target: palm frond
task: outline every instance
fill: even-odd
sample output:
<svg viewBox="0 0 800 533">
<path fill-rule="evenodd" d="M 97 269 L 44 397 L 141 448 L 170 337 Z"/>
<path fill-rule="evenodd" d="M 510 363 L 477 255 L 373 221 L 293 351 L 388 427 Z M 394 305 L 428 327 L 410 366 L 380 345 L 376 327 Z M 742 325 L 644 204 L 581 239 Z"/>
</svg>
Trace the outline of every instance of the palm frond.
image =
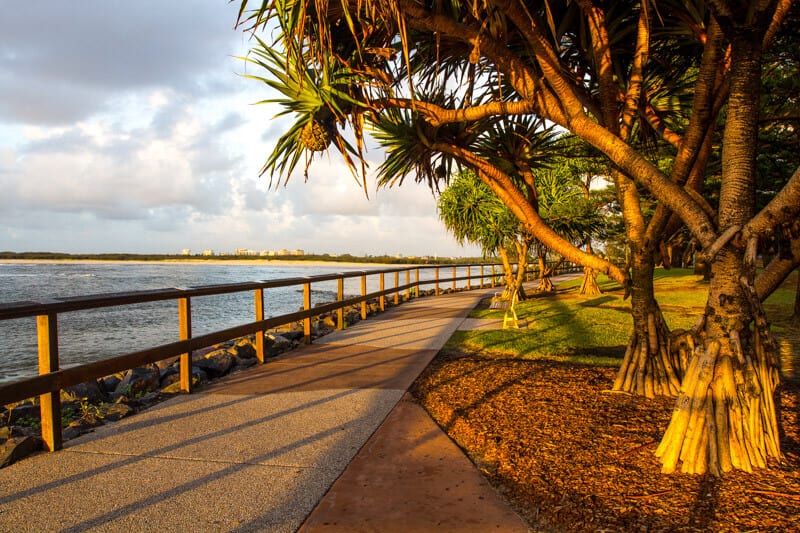
<svg viewBox="0 0 800 533">
<path fill-rule="evenodd" d="M 274 116 L 292 115 L 297 117 L 287 132 L 281 136 L 261 169 L 261 174 L 269 173 L 272 180 L 279 174 L 278 182 L 286 183 L 294 171 L 301 158 L 305 154 L 305 174 L 314 156 L 314 152 L 308 149 L 302 141 L 302 130 L 315 120 L 325 125 L 331 141 L 344 158 L 350 168 L 355 169 L 354 159 L 364 163 L 361 144 L 355 147 L 344 137 L 337 126 L 345 124 L 362 113 L 366 105 L 358 99 L 359 75 L 332 59 L 316 65 L 306 63 L 295 48 L 281 49 L 276 46 L 271 46 L 256 36 L 257 43 L 243 60 L 265 71 L 265 75 L 247 74 L 243 76 L 262 82 L 279 94 L 275 97 L 262 100 L 258 104 L 278 104 L 283 109 Z"/>
</svg>

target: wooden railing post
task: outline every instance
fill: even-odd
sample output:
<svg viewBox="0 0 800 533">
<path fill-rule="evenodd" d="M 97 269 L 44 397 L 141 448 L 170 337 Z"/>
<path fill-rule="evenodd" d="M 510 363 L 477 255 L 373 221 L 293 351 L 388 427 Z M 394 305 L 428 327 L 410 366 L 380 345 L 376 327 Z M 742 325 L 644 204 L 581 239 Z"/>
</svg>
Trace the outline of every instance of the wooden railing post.
<svg viewBox="0 0 800 533">
<path fill-rule="evenodd" d="M 381 312 L 385 311 L 385 295 L 382 293 L 385 289 L 385 273 L 381 272 L 379 275 L 379 290 L 381 291 L 381 295 L 379 297 L 379 306 Z"/>
<path fill-rule="evenodd" d="M 191 303 L 189 297 L 183 297 L 178 299 L 179 326 L 179 336 L 180 340 L 186 340 L 191 338 L 192 334 L 191 311 Z M 190 351 L 180 355 L 180 391 L 187 393 L 191 393 L 192 389 L 192 352 Z"/>
<path fill-rule="evenodd" d="M 419 280 L 420 276 L 420 270 L 418 266 L 416 269 L 415 267 L 415 283 L 416 297 L 419 298 L 420 296 Z"/>
<path fill-rule="evenodd" d="M 440 292 L 439 281 L 439 275 L 440 267 L 436 266 L 438 267 L 435 267 L 435 282 L 436 280 L 435 287 L 435 296 L 439 296 Z"/>
<path fill-rule="evenodd" d="M 59 356 L 57 318 L 57 313 L 50 313 L 37 316 L 38 357 L 39 361 L 39 374 L 42 375 L 59 370 Z M 62 448 L 61 413 L 60 391 L 56 390 L 40 396 L 41 432 L 45 447 L 52 452 Z"/>
<path fill-rule="evenodd" d="M 361 279 L 361 295 L 362 297 L 366 296 L 367 292 L 367 283 L 366 274 L 362 274 Z M 367 317 L 367 304 L 366 300 L 361 302 L 361 317 L 364 321 Z"/>
<path fill-rule="evenodd" d="M 264 291 L 262 288 L 254 289 L 255 321 L 263 321 L 265 317 L 264 306 Z M 264 340 L 265 330 L 260 330 L 256 332 L 255 345 L 256 357 L 260 364 L 265 362 L 265 352 Z"/>
<path fill-rule="evenodd" d="M 303 286 L 303 308 L 306 312 L 311 309 L 311 282 L 306 282 Z M 303 322 L 304 340 L 305 344 L 311 344 L 311 316 L 304 318 Z"/>
<path fill-rule="evenodd" d="M 340 276 L 337 280 L 337 301 L 341 303 L 344 299 L 344 277 Z M 340 307 L 337 311 L 337 329 L 341 330 L 344 329 L 344 308 Z"/>
<path fill-rule="evenodd" d="M 457 276 L 457 267 L 453 265 L 452 270 L 452 291 L 455 292 L 457 288 L 457 284 L 456 280 Z"/>
<path fill-rule="evenodd" d="M 493 288 L 495 287 L 495 266 L 493 263 L 491 266 L 491 270 L 490 287 Z"/>
<path fill-rule="evenodd" d="M 479 288 L 482 289 L 484 288 L 484 266 L 482 263 L 480 266 L 480 279 Z"/>
<path fill-rule="evenodd" d="M 394 304 L 397 305 L 399 304 L 399 289 L 398 291 L 399 283 L 399 271 L 395 271 L 394 274 L 394 284 L 395 288 L 394 299 Z"/>
<path fill-rule="evenodd" d="M 471 266 L 469 265 L 466 267 L 467 271 L 467 289 L 468 291 L 471 290 Z"/>
<path fill-rule="evenodd" d="M 411 297 L 410 276 L 410 270 L 406 270 L 405 275 L 406 273 L 406 276 L 405 283 L 407 287 L 406 292 L 406 297 L 410 302 Z"/>
</svg>

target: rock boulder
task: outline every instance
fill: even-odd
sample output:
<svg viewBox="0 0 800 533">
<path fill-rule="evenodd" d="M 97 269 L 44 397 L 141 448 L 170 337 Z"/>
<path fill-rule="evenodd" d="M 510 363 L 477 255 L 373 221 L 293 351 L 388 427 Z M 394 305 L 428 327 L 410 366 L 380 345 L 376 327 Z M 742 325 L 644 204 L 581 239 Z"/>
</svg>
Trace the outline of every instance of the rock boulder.
<svg viewBox="0 0 800 533">
<path fill-rule="evenodd" d="M 114 393 L 116 397 L 123 396 L 134 397 L 134 396 L 148 393 L 158 389 L 160 377 L 160 372 L 157 367 L 140 367 L 129 370 L 123 379 L 116 387 Z"/>
<path fill-rule="evenodd" d="M 13 437 L 7 440 L 4 444 L 0 445 L 0 469 L 7 466 L 42 449 L 42 444 L 41 440 L 33 437 L 24 436 L 22 437 Z"/>
</svg>

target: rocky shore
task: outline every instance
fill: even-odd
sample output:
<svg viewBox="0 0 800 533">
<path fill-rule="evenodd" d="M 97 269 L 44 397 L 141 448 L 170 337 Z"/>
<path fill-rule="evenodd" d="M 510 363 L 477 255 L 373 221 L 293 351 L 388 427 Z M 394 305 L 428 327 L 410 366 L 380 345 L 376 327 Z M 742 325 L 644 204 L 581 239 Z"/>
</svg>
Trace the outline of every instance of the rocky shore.
<svg viewBox="0 0 800 533">
<path fill-rule="evenodd" d="M 155 364 L 132 369 L 61 390 L 63 439 L 67 441 L 106 423 L 116 421 L 152 406 L 180 392 L 179 379 L 179 357 L 161 360 Z M 37 397 L 20 402 L 0 407 L 0 469 L 42 449 L 40 411 Z M 192 374 L 193 386 L 201 388 L 205 384 L 256 365 L 255 336 L 248 336 L 193 352 L 192 357 Z M 303 343 L 303 324 L 299 322 L 286 325 L 264 334 L 265 361 L 296 348 Z M 323 314 L 312 319 L 311 338 L 315 339 L 337 329 L 337 312 Z M 360 304 L 345 309 L 344 316 L 345 327 L 361 321 Z M 375 299 L 367 302 L 368 316 L 380 312 L 379 301 Z M 394 298 L 390 294 L 385 301 L 386 308 L 393 304 Z M 421 290 L 420 296 L 432 295 L 434 290 Z M 401 293 L 401 302 L 407 298 Z"/>
</svg>

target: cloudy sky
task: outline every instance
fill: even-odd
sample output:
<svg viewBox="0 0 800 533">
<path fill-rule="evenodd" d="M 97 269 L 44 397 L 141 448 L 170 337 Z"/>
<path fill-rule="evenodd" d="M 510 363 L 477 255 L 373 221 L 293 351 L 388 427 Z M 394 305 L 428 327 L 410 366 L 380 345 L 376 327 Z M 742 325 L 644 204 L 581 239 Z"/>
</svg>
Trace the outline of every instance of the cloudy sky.
<svg viewBox="0 0 800 533">
<path fill-rule="evenodd" d="M 82 0 L 78 2 L 17 2 L 0 16 L 0 250 L 21 251 L 180 253 L 181 249 L 227 251 L 242 247 L 259 250 L 300 248 L 312 253 L 327 253 L 477 256 L 478 249 L 459 246 L 446 232 L 436 216 L 435 199 L 425 187 L 408 181 L 402 187 L 375 191 L 373 179 L 368 201 L 339 157 L 333 153 L 312 165 L 307 184 L 299 174 L 285 187 L 268 189 L 269 179 L 257 177 L 263 160 L 288 124 L 272 118 L 279 109 L 253 103 L 270 96 L 265 86 L 241 77 L 246 65 L 235 57 L 245 55 L 251 42 L 234 27 L 237 5 L 226 0 L 140 1 Z M 367 154 L 375 169 L 383 158 L 379 150 Z"/>
</svg>

